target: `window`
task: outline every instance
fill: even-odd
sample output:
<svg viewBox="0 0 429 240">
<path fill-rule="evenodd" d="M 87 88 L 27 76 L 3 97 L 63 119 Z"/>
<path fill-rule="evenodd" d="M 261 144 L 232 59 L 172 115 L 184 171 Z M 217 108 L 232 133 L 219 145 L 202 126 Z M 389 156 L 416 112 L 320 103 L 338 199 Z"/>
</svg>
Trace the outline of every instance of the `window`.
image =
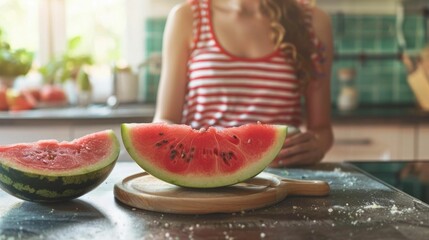
<svg viewBox="0 0 429 240">
<path fill-rule="evenodd" d="M 39 15 L 38 14 L 38 1 L 18 0 L 0 0 L 0 28 L 2 31 L 6 41 L 10 43 L 13 49 L 20 48 L 24 48 L 37 53 L 39 47 L 38 22 Z"/>
<path fill-rule="evenodd" d="M 66 0 L 65 4 L 66 14 L 66 37 L 69 39 L 78 36 L 82 36 L 82 43 L 78 50 L 83 53 L 90 53 L 93 57 L 96 63 L 101 63 L 108 64 L 123 57 L 123 50 L 121 47 L 123 42 L 126 25 L 125 12 L 125 0 Z"/>
<path fill-rule="evenodd" d="M 34 0 L 30 1 L 26 0 L 0 0 L 0 27 L 6 40 L 11 43 L 12 48 L 25 48 L 35 53 L 38 61 L 42 63 L 47 62 L 50 58 L 60 55 L 65 51 L 67 44 L 67 40 L 77 36 L 81 37 L 82 43 L 79 47 L 79 52 L 83 54 L 88 54 L 92 55 L 96 63 L 103 64 L 109 64 L 113 61 L 123 58 L 124 53 L 123 44 L 126 34 L 126 19 L 125 12 L 127 0 Z"/>
</svg>

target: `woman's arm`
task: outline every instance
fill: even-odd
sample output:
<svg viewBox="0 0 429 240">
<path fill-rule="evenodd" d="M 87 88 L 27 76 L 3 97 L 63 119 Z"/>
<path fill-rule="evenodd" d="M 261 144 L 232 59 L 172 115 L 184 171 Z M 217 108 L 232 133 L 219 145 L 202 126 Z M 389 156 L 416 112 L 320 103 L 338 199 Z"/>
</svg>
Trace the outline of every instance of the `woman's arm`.
<svg viewBox="0 0 429 240">
<path fill-rule="evenodd" d="M 277 158 L 271 166 L 275 167 L 295 165 L 303 165 L 316 163 L 322 160 L 326 152 L 331 148 L 333 141 L 333 136 L 331 122 L 331 110 L 330 87 L 331 70 L 333 54 L 333 43 L 330 17 L 325 13 L 319 9 L 315 8 L 313 14 L 313 24 L 316 35 L 323 45 L 325 49 L 324 51 L 323 76 L 309 83 L 305 94 L 306 100 L 305 106 L 307 115 L 306 128 L 306 132 L 295 134 L 287 138 L 283 147 Z"/>
<path fill-rule="evenodd" d="M 157 122 L 180 123 L 185 99 L 187 79 L 187 63 L 191 47 L 193 35 L 192 33 L 193 15 L 190 5 L 187 3 L 183 3 L 172 9 L 168 17 L 164 33 L 162 53 L 162 69 L 158 91 L 155 115 L 153 121 Z"/>
<path fill-rule="evenodd" d="M 322 66 L 323 76 L 315 81 L 313 81 L 309 84 L 306 95 L 307 125 L 307 130 L 316 134 L 317 135 L 319 144 L 324 155 L 329 150 L 333 143 L 333 136 L 331 122 L 331 94 L 330 90 L 331 76 L 331 72 L 333 57 L 333 43 L 331 22 L 329 15 L 317 8 L 314 8 L 313 24 L 316 35 L 323 45 L 325 49 L 324 56 L 324 62 Z"/>
</svg>

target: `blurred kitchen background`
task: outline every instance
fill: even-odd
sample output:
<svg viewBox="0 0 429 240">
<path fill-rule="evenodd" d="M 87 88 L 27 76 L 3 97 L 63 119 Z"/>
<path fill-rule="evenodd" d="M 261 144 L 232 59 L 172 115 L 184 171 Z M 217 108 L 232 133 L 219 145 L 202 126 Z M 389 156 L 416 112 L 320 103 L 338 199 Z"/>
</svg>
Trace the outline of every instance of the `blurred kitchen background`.
<svg viewBox="0 0 429 240">
<path fill-rule="evenodd" d="M 104 128 L 102 119 L 109 119 L 109 124 L 127 120 L 150 121 L 155 102 L 161 64 L 162 40 L 166 17 L 171 8 L 183 0 L 0 0 L 0 82 L 4 83 L 0 90 L 0 117 L 4 122 L 0 127 L 0 131 L 8 131 L 15 136 L 25 127 L 36 132 L 27 120 L 38 120 L 39 125 L 43 125 L 45 120 L 52 125 L 63 123 L 75 126 L 78 119 L 85 126 L 85 118 L 95 117 L 100 120 L 97 124 Z M 332 74 L 332 91 L 333 121 L 337 142 L 325 161 L 362 160 L 406 160 L 429 159 L 429 115 L 428 111 L 429 91 L 428 80 L 418 74 L 413 78 L 420 82 L 411 84 L 410 78 L 419 62 L 421 51 L 429 41 L 429 2 L 425 0 L 317 0 L 316 4 L 330 14 L 334 30 L 335 56 Z M 94 130 L 95 123 L 87 127 L 75 127 L 64 133 L 64 138 L 69 139 Z M 25 130 L 21 137 L 0 139 L 0 144 L 36 139 L 30 137 Z M 144 120 L 138 118 L 141 108 L 146 109 Z M 427 92 L 417 94 L 413 84 L 421 91 L 428 87 Z M 2 105 L 2 91 L 9 100 Z M 39 137 L 47 136 L 53 131 L 45 131 Z M 20 128 L 11 129 L 11 124 Z"/>
<path fill-rule="evenodd" d="M 137 101 L 154 102 L 159 74 L 162 37 L 166 16 L 171 8 L 182 0 L 37 0 L 33 1 L 19 0 L 0 0 L 0 18 L 1 40 L 10 43 L 11 48 L 16 49 L 23 48 L 33 54 L 32 70 L 25 81 L 15 83 L 17 88 L 29 85 L 37 85 L 44 81 L 64 84 L 70 77 L 60 66 L 49 80 L 37 79 L 40 68 L 51 68 L 63 58 L 74 58 L 64 64 L 85 65 L 90 78 L 90 83 L 97 86 L 93 91 L 92 102 L 105 102 L 112 92 L 112 65 L 116 64 L 120 72 L 131 72 L 137 80 L 124 73 L 124 84 L 119 83 L 119 88 L 129 85 L 134 86 L 123 90 L 127 102 Z M 358 105 L 403 104 L 416 104 L 416 99 L 407 81 L 407 71 L 401 60 L 401 55 L 404 51 L 412 57 L 416 57 L 428 40 L 428 1 L 408 0 L 365 0 L 361 1 L 343 0 L 318 0 L 317 4 L 331 15 L 334 29 L 335 49 L 336 55 L 333 69 L 332 88 L 332 100 L 335 105 L 339 104 L 341 91 L 345 85 L 354 87 L 358 93 Z M 137 90 L 137 93 L 128 93 L 127 90 Z"/>
</svg>

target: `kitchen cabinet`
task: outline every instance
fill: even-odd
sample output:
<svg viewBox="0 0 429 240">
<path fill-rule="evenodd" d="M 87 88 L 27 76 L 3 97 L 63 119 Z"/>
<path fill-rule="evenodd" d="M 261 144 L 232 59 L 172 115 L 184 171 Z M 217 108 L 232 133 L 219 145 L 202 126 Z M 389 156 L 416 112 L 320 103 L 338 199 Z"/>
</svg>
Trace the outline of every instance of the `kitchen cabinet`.
<svg viewBox="0 0 429 240">
<path fill-rule="evenodd" d="M 416 134 L 416 138 L 418 142 L 416 152 L 416 159 L 421 160 L 429 160 L 429 124 L 420 124 L 417 128 Z"/>
<path fill-rule="evenodd" d="M 409 125 L 394 124 L 390 125 L 369 125 L 347 124 L 342 124 L 340 125 L 334 125 L 333 128 L 335 139 L 334 144 L 332 148 L 325 157 L 323 161 L 332 162 L 336 162 L 354 160 L 352 161 L 369 160 L 390 160 L 394 159 L 409 160 L 413 160 L 415 157 L 415 138 L 414 134 L 415 130 L 415 125 Z M 429 128 L 427 130 L 429 133 Z"/>
</svg>

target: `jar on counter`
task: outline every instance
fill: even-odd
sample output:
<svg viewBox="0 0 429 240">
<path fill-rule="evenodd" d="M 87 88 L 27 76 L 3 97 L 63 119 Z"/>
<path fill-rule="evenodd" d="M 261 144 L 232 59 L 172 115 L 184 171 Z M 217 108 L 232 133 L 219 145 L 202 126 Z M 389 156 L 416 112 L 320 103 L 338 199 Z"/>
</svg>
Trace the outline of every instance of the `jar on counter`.
<svg viewBox="0 0 429 240">
<path fill-rule="evenodd" d="M 340 85 L 340 91 L 337 100 L 337 106 L 339 110 L 341 110 L 346 111 L 355 109 L 358 105 L 358 92 L 355 85 L 355 76 L 356 74 L 354 69 L 352 68 L 342 68 L 338 70 L 338 78 Z"/>
</svg>

